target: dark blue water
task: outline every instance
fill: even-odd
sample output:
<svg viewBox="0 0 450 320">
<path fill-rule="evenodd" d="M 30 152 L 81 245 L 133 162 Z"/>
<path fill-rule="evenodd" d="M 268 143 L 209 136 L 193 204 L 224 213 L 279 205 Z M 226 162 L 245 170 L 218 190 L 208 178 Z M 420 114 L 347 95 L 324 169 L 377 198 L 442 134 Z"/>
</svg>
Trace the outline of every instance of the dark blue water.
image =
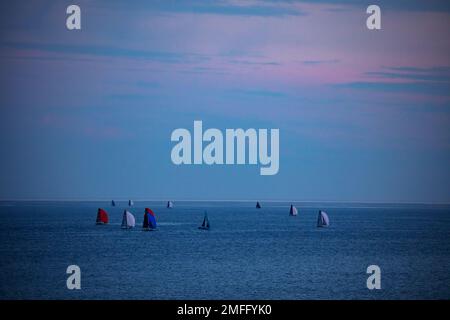
<svg viewBox="0 0 450 320">
<path fill-rule="evenodd" d="M 129 231 L 120 228 L 124 202 L 113 208 L 104 202 L 1 202 L 0 207 L 0 299 L 356 299 L 450 299 L 450 209 L 446 207 L 418 206 L 398 206 L 348 207 L 328 204 L 320 207 L 328 212 L 332 225 L 326 229 L 316 229 L 318 205 L 298 204 L 299 216 L 288 217 L 289 203 L 262 203 L 263 209 L 255 210 L 254 203 L 196 202 L 175 202 L 175 209 L 165 209 L 165 203 L 137 202 L 131 210 L 136 215 L 137 227 Z M 81 290 L 68 290 L 66 286 L 66 267 L 72 263 L 81 267 Z M 159 232 L 142 232 L 141 225 L 145 205 L 155 210 L 159 224 Z M 381 290 L 368 290 L 366 268 L 373 263 L 381 267 Z M 102 206 L 110 213 L 110 225 L 95 226 L 96 210 Z M 209 232 L 196 229 L 203 220 L 203 209 L 207 209 L 212 228 Z"/>
</svg>

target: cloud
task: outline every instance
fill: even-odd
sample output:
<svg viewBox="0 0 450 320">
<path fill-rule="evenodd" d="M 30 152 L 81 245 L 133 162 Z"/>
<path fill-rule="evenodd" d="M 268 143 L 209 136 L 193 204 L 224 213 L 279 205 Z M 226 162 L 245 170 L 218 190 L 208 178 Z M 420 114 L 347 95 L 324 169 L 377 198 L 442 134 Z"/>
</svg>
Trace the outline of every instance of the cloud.
<svg viewBox="0 0 450 320">
<path fill-rule="evenodd" d="M 377 71 L 368 71 L 363 73 L 365 79 L 360 81 L 354 81 L 332 85 L 336 88 L 344 88 L 358 90 L 378 92 L 400 92 L 414 95 L 421 94 L 428 96 L 450 97 L 450 67 L 445 66 L 425 67 L 402 66 L 398 67 L 382 67 Z"/>
<path fill-rule="evenodd" d="M 262 1 L 244 1 L 238 2 L 221 0 L 215 1 L 206 1 L 194 0 L 184 1 L 170 0 L 148 1 L 139 0 L 130 2 L 120 2 L 110 1 L 103 2 L 104 6 L 109 6 L 114 5 L 115 7 L 126 6 L 126 10 L 143 10 L 170 13 L 183 13 L 206 14 L 221 15 L 244 16 L 274 17 L 295 16 L 304 15 L 306 13 L 293 6 L 281 3 L 273 3 Z"/>
<path fill-rule="evenodd" d="M 385 9 L 392 10 L 401 11 L 442 12 L 450 12 L 450 1 L 446 0 L 395 0 L 396 1 L 388 0 L 379 0 L 372 4 L 380 6 L 382 10 Z M 282 1 L 276 0 L 262 0 L 265 2 L 272 2 L 277 3 L 281 2 L 290 3 L 306 3 L 317 4 L 340 5 L 344 5 L 356 7 L 366 8 L 371 2 L 364 1 L 360 0 L 286 0 Z"/>
<path fill-rule="evenodd" d="M 257 16 L 268 17 L 272 16 L 279 17 L 287 16 L 291 15 L 296 16 L 306 14 L 297 9 L 289 8 L 266 6 L 243 6 L 221 5 L 216 5 L 212 3 L 208 4 L 197 5 L 190 7 L 181 7 L 177 8 L 177 11 L 184 12 L 190 12 L 200 14 L 232 15 L 249 16 Z"/>
<path fill-rule="evenodd" d="M 328 60 L 304 60 L 300 62 L 306 65 L 313 65 L 328 64 L 332 64 L 339 63 L 340 60 L 336 59 L 332 59 Z"/>
<path fill-rule="evenodd" d="M 450 83 L 432 82 L 397 82 L 375 81 L 371 82 L 367 81 L 359 81 L 355 82 L 351 82 L 340 84 L 336 84 L 332 86 L 339 88 L 361 90 L 371 91 L 378 92 L 394 92 L 417 93 L 426 94 L 424 95 L 450 96 Z"/>
<path fill-rule="evenodd" d="M 268 97 L 275 98 L 284 97 L 287 95 L 286 94 L 282 92 L 269 90 L 265 89 L 233 89 L 235 90 L 230 90 L 229 92 L 234 95 L 252 97 Z"/>
<path fill-rule="evenodd" d="M 414 80 L 422 81 L 441 82 L 450 82 L 450 67 L 436 67 L 428 68 L 406 67 L 389 67 L 384 69 L 388 71 L 366 72 L 366 75 L 384 79 L 391 79 Z"/>
<path fill-rule="evenodd" d="M 208 56 L 203 54 L 191 53 L 156 51 L 133 49 L 123 48 L 111 46 L 93 45 L 87 45 L 40 43 L 28 43 L 20 42 L 6 41 L 2 43 L 2 47 L 7 48 L 11 48 L 21 50 L 38 50 L 52 53 L 67 54 L 74 54 L 87 56 L 111 57 L 149 60 L 167 63 L 180 63 L 197 62 L 209 60 Z"/>
<path fill-rule="evenodd" d="M 248 65 L 267 66 L 277 66 L 282 65 L 278 62 L 272 61 L 259 61 L 241 60 L 229 60 L 228 62 L 232 64 L 244 65 Z"/>
</svg>

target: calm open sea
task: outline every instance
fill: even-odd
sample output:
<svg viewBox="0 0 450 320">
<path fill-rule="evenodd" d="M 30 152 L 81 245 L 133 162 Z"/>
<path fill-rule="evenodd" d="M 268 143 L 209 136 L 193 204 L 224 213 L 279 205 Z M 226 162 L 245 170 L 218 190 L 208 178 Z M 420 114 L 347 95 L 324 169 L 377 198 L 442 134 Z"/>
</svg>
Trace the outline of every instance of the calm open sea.
<svg viewBox="0 0 450 320">
<path fill-rule="evenodd" d="M 263 208 L 256 211 L 254 202 L 175 202 L 175 208 L 167 210 L 162 202 L 136 202 L 130 211 L 135 214 L 137 226 L 131 230 L 121 230 L 120 225 L 126 202 L 118 202 L 117 207 L 112 207 L 106 202 L 0 202 L 0 299 L 450 299 L 450 207 L 410 205 L 406 206 L 315 204 L 297 204 L 300 214 L 296 217 L 288 217 L 289 203 L 262 203 Z M 81 268 L 81 290 L 68 290 L 66 286 L 66 267 L 74 263 Z M 157 232 L 141 232 L 144 209 L 147 205 L 154 210 L 159 224 Z M 381 268 L 381 290 L 368 290 L 366 268 L 373 263 Z M 330 217 L 331 227 L 324 229 L 316 229 L 317 211 L 324 209 Z M 110 215 L 110 225 L 95 226 L 97 207 L 104 207 Z M 210 231 L 197 230 L 206 208 L 212 227 Z"/>
</svg>

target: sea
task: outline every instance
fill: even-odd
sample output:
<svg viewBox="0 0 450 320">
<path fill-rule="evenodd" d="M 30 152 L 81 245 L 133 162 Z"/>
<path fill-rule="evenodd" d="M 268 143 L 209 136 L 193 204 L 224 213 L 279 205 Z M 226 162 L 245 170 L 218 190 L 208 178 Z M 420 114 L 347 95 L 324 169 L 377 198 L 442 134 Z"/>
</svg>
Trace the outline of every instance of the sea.
<svg viewBox="0 0 450 320">
<path fill-rule="evenodd" d="M 70 201 L 1 201 L 0 209 L 0 299 L 149 299 L 153 300 L 180 299 L 259 299 L 267 300 L 330 299 L 450 299 L 450 206 L 435 205 L 312 203 L 292 203 L 298 207 L 298 216 L 289 216 L 290 202 L 261 202 L 262 209 L 255 209 L 255 202 L 175 201 L 173 209 L 167 209 L 165 201 L 135 201 L 135 206 L 129 207 L 127 201 L 118 201 L 114 208 L 109 201 L 90 202 Z M 159 230 L 151 232 L 141 231 L 145 206 L 155 211 Z M 80 268 L 80 289 L 69 290 L 67 286 L 67 267 L 74 264 Z M 380 268 L 380 289 L 369 290 L 367 268 L 373 264 Z M 126 208 L 136 216 L 136 227 L 129 230 L 121 229 L 122 214 Z M 97 210 L 100 206 L 109 213 L 109 225 L 95 225 Z M 326 211 L 330 219 L 330 227 L 317 229 L 318 210 Z M 211 224 L 211 230 L 198 230 L 206 210 Z"/>
</svg>

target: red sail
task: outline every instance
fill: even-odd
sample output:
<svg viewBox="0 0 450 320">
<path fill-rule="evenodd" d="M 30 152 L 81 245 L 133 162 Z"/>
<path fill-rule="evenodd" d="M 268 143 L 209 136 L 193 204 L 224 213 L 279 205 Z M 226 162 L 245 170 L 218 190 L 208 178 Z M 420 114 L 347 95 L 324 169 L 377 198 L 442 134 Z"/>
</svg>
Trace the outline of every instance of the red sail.
<svg viewBox="0 0 450 320">
<path fill-rule="evenodd" d="M 104 224 L 108 223 L 108 216 L 106 211 L 100 208 L 98 210 L 97 218 L 96 222 L 99 223 L 104 223 Z"/>
</svg>

